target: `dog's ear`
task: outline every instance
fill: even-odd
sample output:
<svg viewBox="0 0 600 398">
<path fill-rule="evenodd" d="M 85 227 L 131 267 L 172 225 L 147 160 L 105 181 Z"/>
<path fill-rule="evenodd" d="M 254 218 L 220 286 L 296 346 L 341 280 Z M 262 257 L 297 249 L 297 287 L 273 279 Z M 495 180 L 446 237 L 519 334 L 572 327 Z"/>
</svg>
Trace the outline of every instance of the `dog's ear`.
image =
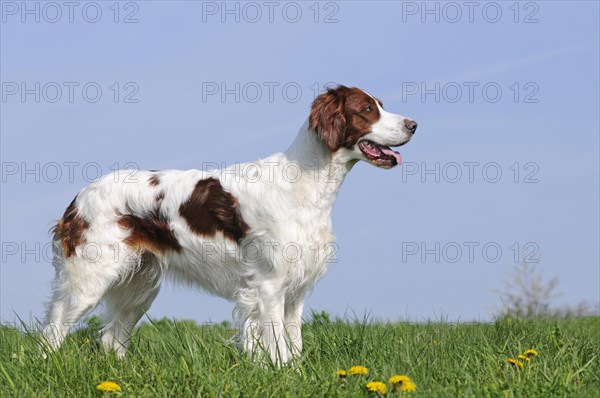
<svg viewBox="0 0 600 398">
<path fill-rule="evenodd" d="M 346 121 L 344 109 L 346 96 L 345 93 L 349 88 L 343 86 L 339 86 L 334 89 L 329 89 L 324 93 L 320 95 L 313 101 L 309 118 L 309 128 L 317 133 L 320 138 L 324 141 L 331 152 L 334 152 L 340 148 L 344 139 L 346 127 Z"/>
</svg>

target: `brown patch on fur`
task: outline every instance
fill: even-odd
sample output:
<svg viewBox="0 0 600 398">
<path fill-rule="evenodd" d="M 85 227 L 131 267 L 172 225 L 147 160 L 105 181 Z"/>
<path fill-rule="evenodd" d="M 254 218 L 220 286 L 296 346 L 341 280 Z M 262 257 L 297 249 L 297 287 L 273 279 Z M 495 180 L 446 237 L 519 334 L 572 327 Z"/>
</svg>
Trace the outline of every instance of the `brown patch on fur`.
<svg viewBox="0 0 600 398">
<path fill-rule="evenodd" d="M 330 151 L 334 152 L 340 148 L 346 127 L 346 123 L 344 109 L 345 93 L 349 88 L 341 86 L 335 89 L 328 89 L 326 93 L 320 95 L 313 101 L 309 118 L 309 128 L 315 131 L 318 135 L 325 143 Z"/>
<path fill-rule="evenodd" d="M 77 197 L 75 197 L 66 210 L 63 216 L 53 229 L 55 239 L 60 240 L 65 257 L 70 257 L 75 254 L 75 249 L 84 243 L 83 233 L 89 228 L 89 223 L 84 218 L 79 215 L 75 204 Z"/>
<path fill-rule="evenodd" d="M 149 180 L 149 185 L 153 186 L 157 186 L 160 182 L 160 180 L 158 176 L 154 174 L 154 175 L 151 176 Z"/>
<path fill-rule="evenodd" d="M 151 213 L 143 216 L 139 216 L 131 214 L 122 215 L 117 222 L 119 226 L 130 231 L 129 236 L 124 239 L 124 243 L 135 250 L 151 252 L 155 254 L 161 254 L 172 250 L 178 252 L 181 250 L 181 246 L 170 227 L 168 220 L 161 216 L 157 209 Z"/>
<path fill-rule="evenodd" d="M 357 89 L 352 89 L 355 90 L 347 98 L 345 104 L 345 110 L 347 126 L 343 142 L 343 146 L 350 149 L 354 147 L 363 136 L 371 132 L 371 128 L 380 118 L 380 113 L 375 100 L 361 90 Z"/>
<path fill-rule="evenodd" d="M 371 126 L 379 120 L 380 114 L 375 100 L 363 91 L 357 88 L 349 88 L 342 85 L 334 89 L 329 89 L 324 93 L 318 96 L 313 102 L 309 118 L 309 128 L 315 131 L 326 144 L 330 151 L 334 152 L 341 147 L 351 148 L 358 142 L 361 137 L 370 132 Z"/>
<path fill-rule="evenodd" d="M 234 196 L 224 190 L 219 181 L 213 178 L 208 178 L 198 182 L 189 199 L 180 206 L 179 213 L 186 221 L 191 230 L 197 234 L 207 236 L 212 236 L 218 231 L 222 232 L 225 237 L 238 242 L 245 236 L 249 229 L 249 227 L 242 218 L 237 201 Z"/>
<path fill-rule="evenodd" d="M 165 195 L 165 193 L 161 191 L 155 198 L 156 202 L 160 202 L 164 199 Z"/>
</svg>

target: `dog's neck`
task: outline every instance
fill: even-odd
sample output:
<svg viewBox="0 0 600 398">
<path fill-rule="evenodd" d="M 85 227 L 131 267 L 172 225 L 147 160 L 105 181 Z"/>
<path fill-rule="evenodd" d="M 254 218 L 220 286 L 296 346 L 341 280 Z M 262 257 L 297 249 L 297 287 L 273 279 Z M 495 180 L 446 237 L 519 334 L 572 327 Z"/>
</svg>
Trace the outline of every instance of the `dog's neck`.
<svg viewBox="0 0 600 398">
<path fill-rule="evenodd" d="M 286 160 L 297 165 L 297 169 L 301 171 L 302 175 L 302 185 L 308 184 L 311 191 L 319 194 L 315 198 L 319 205 L 331 207 L 338 191 L 345 177 L 357 160 L 348 158 L 347 153 L 343 150 L 339 150 L 334 153 L 331 153 L 321 138 L 313 131 L 309 129 L 309 123 L 307 119 L 300 129 L 295 140 L 284 154 Z M 320 188 L 315 190 L 315 185 Z"/>
</svg>

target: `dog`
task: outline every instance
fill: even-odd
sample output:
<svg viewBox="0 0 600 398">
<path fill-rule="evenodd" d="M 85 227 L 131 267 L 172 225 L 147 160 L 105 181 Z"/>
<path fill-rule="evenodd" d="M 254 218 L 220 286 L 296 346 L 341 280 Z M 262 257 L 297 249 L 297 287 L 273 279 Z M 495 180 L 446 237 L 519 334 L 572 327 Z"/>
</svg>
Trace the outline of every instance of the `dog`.
<svg viewBox="0 0 600 398">
<path fill-rule="evenodd" d="M 340 86 L 327 90 L 313 101 L 309 115 L 288 150 L 255 162 L 238 164 L 216 171 L 180 170 L 152 171 L 121 171 L 105 176 L 81 190 L 53 229 L 53 265 L 56 272 L 42 332 L 48 352 L 58 349 L 73 324 L 101 302 L 105 302 L 105 325 L 102 331 L 102 345 L 107 350 L 114 350 L 119 358 L 125 355 L 133 327 L 150 307 L 166 276 L 235 302 L 234 318 L 241 327 L 237 340 L 241 350 L 251 355 L 267 356 L 280 367 L 301 354 L 302 342 L 300 329 L 305 298 L 327 271 L 333 241 L 331 214 L 336 195 L 347 173 L 360 159 L 386 170 L 402 163 L 401 155 L 390 148 L 406 144 L 416 132 L 417 123 L 409 118 L 385 111 L 381 101 L 360 89 Z"/>
</svg>

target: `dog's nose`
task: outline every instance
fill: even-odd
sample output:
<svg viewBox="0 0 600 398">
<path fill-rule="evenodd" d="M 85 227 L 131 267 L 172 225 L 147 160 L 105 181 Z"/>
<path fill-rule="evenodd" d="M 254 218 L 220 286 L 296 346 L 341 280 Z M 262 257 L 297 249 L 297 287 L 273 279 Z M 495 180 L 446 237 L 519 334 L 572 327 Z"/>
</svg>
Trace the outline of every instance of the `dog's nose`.
<svg viewBox="0 0 600 398">
<path fill-rule="evenodd" d="M 418 125 L 417 122 L 414 121 L 409 119 L 405 119 L 405 125 L 408 130 L 412 133 L 414 133 L 416 130 Z"/>
</svg>

